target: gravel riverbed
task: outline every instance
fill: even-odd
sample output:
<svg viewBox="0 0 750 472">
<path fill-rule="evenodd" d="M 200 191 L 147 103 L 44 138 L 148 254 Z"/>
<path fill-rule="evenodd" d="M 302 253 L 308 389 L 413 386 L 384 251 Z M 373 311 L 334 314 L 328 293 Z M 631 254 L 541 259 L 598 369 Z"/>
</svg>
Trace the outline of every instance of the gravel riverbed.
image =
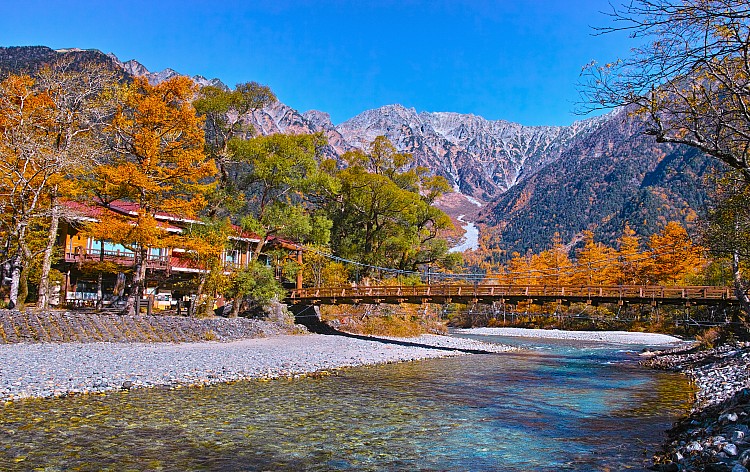
<svg viewBox="0 0 750 472">
<path fill-rule="evenodd" d="M 31 397 L 48 397 L 145 387 L 175 387 L 179 385 L 200 385 L 248 379 L 284 377 L 313 373 L 346 367 L 399 362 L 480 352 L 501 352 L 513 349 L 505 346 L 445 336 L 425 335 L 415 338 L 371 338 L 363 336 L 306 334 L 302 335 L 283 335 L 227 342 L 173 343 L 25 343 L 0 345 L 0 400 L 8 401 Z"/>
<path fill-rule="evenodd" d="M 676 344 L 682 341 L 678 338 L 666 334 L 617 331 L 574 331 L 551 329 L 507 328 L 491 327 L 493 328 L 472 328 L 456 330 L 460 333 L 483 335 L 519 337 L 533 338 L 556 339 L 623 344 L 664 345 Z"/>
<path fill-rule="evenodd" d="M 750 463 L 750 343 L 737 343 L 699 352 L 696 348 L 680 348 L 658 353 L 643 363 L 652 367 L 682 372 L 689 376 L 697 386 L 696 399 L 692 414 L 679 422 L 668 432 L 669 439 L 663 454 L 657 457 L 657 464 L 653 469 L 663 471 L 692 471 L 747 472 Z"/>
</svg>

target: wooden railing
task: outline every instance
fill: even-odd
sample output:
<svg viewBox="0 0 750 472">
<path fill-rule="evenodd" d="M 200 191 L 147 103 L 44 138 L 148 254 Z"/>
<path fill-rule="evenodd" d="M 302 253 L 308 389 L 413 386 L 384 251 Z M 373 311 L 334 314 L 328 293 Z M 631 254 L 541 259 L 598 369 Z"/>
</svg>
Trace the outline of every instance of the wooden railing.
<svg viewBox="0 0 750 472">
<path fill-rule="evenodd" d="M 636 303 L 692 304 L 701 305 L 733 304 L 737 302 L 731 288 L 708 286 L 686 286 L 680 287 L 658 286 L 527 286 L 480 284 L 435 284 L 411 286 L 348 286 L 308 288 L 293 290 L 288 298 L 292 303 L 325 304 L 380 303 L 481 303 L 497 301 L 512 303 L 529 300 L 544 302 L 571 302 Z"/>
<path fill-rule="evenodd" d="M 133 252 L 119 251 L 102 251 L 93 249 L 91 250 L 81 250 L 73 252 L 66 252 L 65 257 L 65 261 L 74 263 L 83 262 L 94 262 L 101 261 L 114 262 L 121 265 L 128 266 L 132 266 L 135 261 L 135 256 Z M 159 269 L 167 269 L 170 265 L 170 256 L 164 256 L 148 255 L 146 262 L 148 268 Z"/>
</svg>

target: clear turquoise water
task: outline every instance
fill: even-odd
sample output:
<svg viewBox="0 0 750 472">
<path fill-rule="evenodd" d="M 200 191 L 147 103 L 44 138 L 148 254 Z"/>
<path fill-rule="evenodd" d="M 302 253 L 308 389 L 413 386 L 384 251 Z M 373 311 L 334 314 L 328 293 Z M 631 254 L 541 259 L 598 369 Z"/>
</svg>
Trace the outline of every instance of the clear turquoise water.
<svg viewBox="0 0 750 472">
<path fill-rule="evenodd" d="M 522 353 L 471 356 L 345 370 L 337 376 L 263 382 L 244 382 L 198 389 L 140 390 L 115 394 L 26 401 L 8 405 L 0 412 L 0 470 L 438 470 L 561 471 L 644 470 L 652 454 L 663 441 L 663 431 L 689 407 L 690 388 L 684 377 L 643 369 L 634 364 L 638 357 L 622 348 L 502 339 L 529 349 Z"/>
</svg>

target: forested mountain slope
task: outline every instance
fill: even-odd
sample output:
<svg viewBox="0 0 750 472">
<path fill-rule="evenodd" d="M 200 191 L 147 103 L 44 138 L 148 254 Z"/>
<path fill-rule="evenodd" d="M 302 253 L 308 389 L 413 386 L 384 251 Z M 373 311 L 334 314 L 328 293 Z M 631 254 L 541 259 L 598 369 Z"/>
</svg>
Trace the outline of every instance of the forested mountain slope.
<svg viewBox="0 0 750 472">
<path fill-rule="evenodd" d="M 536 252 L 549 247 L 555 232 L 560 234 L 564 242 L 574 241 L 584 229 L 593 231 L 599 240 L 612 244 L 621 234 L 626 222 L 642 236 L 648 236 L 659 230 L 667 221 L 674 220 L 690 224 L 705 207 L 707 196 L 706 178 L 718 167 L 695 150 L 684 147 L 656 143 L 654 139 L 644 135 L 640 121 L 623 110 L 610 116 L 601 127 L 565 150 L 557 161 L 523 180 L 504 194 L 484 212 L 483 222 L 494 227 L 501 237 L 504 249 L 524 254 L 528 249 Z"/>
</svg>

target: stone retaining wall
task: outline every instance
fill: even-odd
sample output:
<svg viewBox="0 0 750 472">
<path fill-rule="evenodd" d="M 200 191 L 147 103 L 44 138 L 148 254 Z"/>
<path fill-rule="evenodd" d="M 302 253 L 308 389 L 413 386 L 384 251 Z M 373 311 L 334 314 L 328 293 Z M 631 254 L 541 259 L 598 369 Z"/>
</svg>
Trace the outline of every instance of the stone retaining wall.
<svg viewBox="0 0 750 472">
<path fill-rule="evenodd" d="M 184 342 L 207 341 L 227 341 L 281 334 L 293 334 L 304 332 L 304 328 L 289 322 L 274 322 L 254 319 L 238 318 L 233 319 L 221 318 L 211 318 L 201 319 L 173 316 L 128 316 L 113 314 L 74 312 L 69 311 L 37 313 L 30 311 L 0 310 L 0 344 L 63 342 Z"/>
</svg>

